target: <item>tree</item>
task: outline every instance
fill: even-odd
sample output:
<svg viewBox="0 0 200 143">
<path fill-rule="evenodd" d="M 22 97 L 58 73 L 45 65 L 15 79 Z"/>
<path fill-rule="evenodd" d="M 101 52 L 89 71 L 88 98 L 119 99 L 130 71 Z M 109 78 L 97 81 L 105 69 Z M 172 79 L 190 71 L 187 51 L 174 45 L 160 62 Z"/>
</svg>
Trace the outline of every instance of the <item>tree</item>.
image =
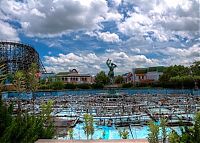
<svg viewBox="0 0 200 143">
<path fill-rule="evenodd" d="M 94 124 L 93 120 L 93 116 L 89 114 L 84 114 L 84 122 L 85 126 L 84 127 L 84 131 L 87 137 L 87 141 L 88 140 L 90 135 L 91 137 L 92 140 L 92 136 L 94 133 L 94 128 L 93 124 Z"/>
<path fill-rule="evenodd" d="M 184 126 L 181 125 L 182 123 L 180 120 L 180 127 L 179 127 L 181 132 L 180 135 L 173 130 L 170 134 L 169 137 L 169 142 L 172 143 L 199 143 L 200 139 L 200 112 L 197 112 L 195 118 L 194 125 L 192 127 Z"/>
<path fill-rule="evenodd" d="M 39 114 L 38 116 L 34 115 L 25 114 L 21 114 L 17 116 L 12 116 L 12 106 L 8 106 L 10 107 L 8 109 L 6 105 L 0 104 L 0 124 L 0 132 L 0 142 L 5 143 L 3 142 L 10 143 L 24 143 L 28 142 L 32 143 L 36 141 L 37 139 L 42 138 L 49 139 L 53 137 L 54 135 L 54 127 L 52 122 L 50 118 L 46 118 L 50 116 L 49 114 L 51 110 L 50 102 L 49 101 L 48 105 L 43 106 L 41 117 Z"/>
<path fill-rule="evenodd" d="M 26 90 L 25 87 L 25 76 L 23 72 L 21 71 L 17 71 L 14 76 L 14 78 L 13 83 L 15 87 L 18 94 L 18 98 L 22 92 Z M 21 112 L 21 102 L 19 98 L 18 99 L 17 101 L 18 105 L 18 113 Z"/>
<path fill-rule="evenodd" d="M 163 143 L 166 143 L 167 135 L 166 128 L 166 124 L 167 120 L 163 118 L 162 117 L 160 121 L 162 122 L 160 124 L 162 132 L 162 139 Z"/>
<path fill-rule="evenodd" d="M 115 84 L 122 84 L 124 81 L 123 77 L 121 75 L 117 75 L 119 76 L 115 77 Z"/>
<path fill-rule="evenodd" d="M 37 90 L 39 86 L 39 75 L 38 77 L 39 72 L 39 68 L 37 64 L 36 63 L 32 63 L 29 69 L 28 68 L 27 79 L 27 85 L 28 91 L 29 89 L 32 93 L 33 110 L 33 113 L 35 113 L 35 93 Z"/>
<path fill-rule="evenodd" d="M 73 138 L 73 128 L 69 128 L 68 131 L 69 137 L 71 141 Z"/>
<path fill-rule="evenodd" d="M 171 77 L 180 76 L 184 76 L 189 74 L 190 70 L 188 67 L 185 67 L 181 65 L 176 65 L 168 67 L 164 70 L 163 75 L 160 76 L 159 81 L 162 82 L 169 82 L 169 81 Z"/>
<path fill-rule="evenodd" d="M 148 126 L 149 126 L 149 130 L 148 139 L 149 143 L 159 143 L 158 137 L 159 133 L 159 126 L 155 125 L 153 121 L 151 121 Z"/>
<path fill-rule="evenodd" d="M 172 131 L 169 135 L 169 139 L 168 139 L 170 143 L 179 143 L 179 135 L 174 131 Z"/>
<path fill-rule="evenodd" d="M 98 72 L 95 78 L 95 83 L 100 84 L 101 84 L 105 85 L 109 83 L 109 79 L 107 75 L 106 75 L 104 71 L 100 71 L 99 74 Z"/>
<path fill-rule="evenodd" d="M 62 90 L 64 87 L 65 86 L 63 82 L 61 81 L 55 81 L 50 85 L 51 89 L 58 90 Z"/>
<path fill-rule="evenodd" d="M 120 137 L 123 139 L 128 139 L 129 133 L 127 130 L 126 131 L 124 127 L 123 131 L 119 130 Z"/>
<path fill-rule="evenodd" d="M 197 61 L 193 63 L 190 67 L 191 70 L 193 75 L 200 76 L 200 61 Z"/>
</svg>

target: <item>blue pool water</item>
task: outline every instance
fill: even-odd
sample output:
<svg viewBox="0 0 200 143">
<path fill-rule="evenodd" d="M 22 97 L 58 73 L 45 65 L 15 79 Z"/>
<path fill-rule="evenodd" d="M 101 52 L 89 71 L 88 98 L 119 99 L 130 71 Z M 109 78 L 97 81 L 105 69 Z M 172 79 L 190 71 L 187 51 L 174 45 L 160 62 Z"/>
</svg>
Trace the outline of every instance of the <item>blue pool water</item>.
<svg viewBox="0 0 200 143">
<path fill-rule="evenodd" d="M 138 127 L 134 126 L 131 126 L 131 130 L 127 127 L 123 127 L 117 128 L 114 126 L 110 127 L 104 126 L 100 126 L 94 125 L 95 129 L 95 131 L 92 137 L 92 139 L 121 139 L 120 137 L 119 130 L 123 130 L 125 128 L 129 133 L 129 139 L 143 139 L 148 137 L 149 130 L 148 126 Z M 83 129 L 84 125 L 82 122 L 81 124 L 77 124 L 74 128 L 74 133 L 73 135 L 74 139 L 87 139 L 86 134 L 85 134 Z M 171 132 L 172 128 L 167 128 L 167 130 L 166 128 L 168 135 Z M 177 131 L 178 132 L 180 132 L 178 127 L 173 127 L 173 129 Z M 69 137 L 67 136 L 65 137 L 58 138 L 61 139 L 69 139 Z M 161 127 L 160 129 L 160 137 L 161 135 Z"/>
<path fill-rule="evenodd" d="M 183 89 L 117 89 L 116 92 L 119 93 L 124 93 L 129 95 L 138 94 L 185 94 L 200 95 L 200 90 L 195 90 L 187 89 L 181 90 Z M 96 95 L 100 93 L 108 93 L 108 90 L 67 90 L 63 91 L 46 91 L 36 92 L 35 95 L 37 97 L 43 97 L 54 96 L 71 95 Z M 32 93 L 24 93 L 20 95 L 19 95 L 15 92 L 5 92 L 4 91 L 3 96 L 4 99 L 12 97 L 28 98 L 30 98 L 32 97 Z"/>
</svg>

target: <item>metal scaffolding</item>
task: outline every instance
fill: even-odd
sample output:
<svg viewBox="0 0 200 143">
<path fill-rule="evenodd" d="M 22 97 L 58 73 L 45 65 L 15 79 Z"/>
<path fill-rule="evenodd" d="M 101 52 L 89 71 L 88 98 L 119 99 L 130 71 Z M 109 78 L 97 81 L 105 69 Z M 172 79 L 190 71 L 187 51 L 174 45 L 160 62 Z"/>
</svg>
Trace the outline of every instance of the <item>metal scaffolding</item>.
<svg viewBox="0 0 200 143">
<path fill-rule="evenodd" d="M 32 46 L 18 42 L 6 41 L 0 41 L 0 58 L 1 64 L 4 64 L 6 68 L 6 72 L 9 73 L 14 73 L 19 70 L 22 70 L 27 71 L 32 63 L 36 63 L 40 69 L 39 68 L 40 72 L 46 72 L 46 71 L 39 58 L 39 54 L 37 52 Z"/>
</svg>

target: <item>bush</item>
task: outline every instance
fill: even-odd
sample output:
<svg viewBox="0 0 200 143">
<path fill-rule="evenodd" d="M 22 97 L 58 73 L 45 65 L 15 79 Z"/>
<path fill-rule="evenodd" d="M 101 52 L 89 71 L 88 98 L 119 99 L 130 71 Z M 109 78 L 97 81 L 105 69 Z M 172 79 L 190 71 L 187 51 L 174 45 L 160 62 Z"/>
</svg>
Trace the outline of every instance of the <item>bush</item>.
<svg viewBox="0 0 200 143">
<path fill-rule="evenodd" d="M 131 83 L 124 83 L 126 84 L 122 84 L 122 88 L 129 88 L 133 87 L 133 84 Z"/>
<path fill-rule="evenodd" d="M 50 85 L 51 89 L 56 90 L 60 90 L 64 89 L 64 83 L 61 81 L 56 81 L 54 82 Z"/>
<path fill-rule="evenodd" d="M 104 87 L 105 86 L 101 83 L 94 83 L 93 85 L 92 83 L 92 88 L 95 89 L 103 89 Z"/>
<path fill-rule="evenodd" d="M 49 89 L 50 87 L 50 85 L 47 85 L 43 84 L 39 86 L 39 89 L 42 90 Z"/>
<path fill-rule="evenodd" d="M 10 107 L 5 107 L 7 106 L 3 104 L 1 100 L 0 101 L 0 122 L 1 120 L 0 129 L 0 142 L 3 143 L 28 143 L 26 142 L 32 143 L 41 138 L 46 139 L 51 139 L 54 135 L 55 127 L 54 129 L 53 123 L 51 119 L 46 117 L 50 117 L 50 113 L 52 112 L 52 102 L 49 102 L 43 106 L 41 115 L 36 116 L 38 115 L 21 114 L 21 113 L 14 117 L 12 112 L 13 110 L 12 104 Z"/>
<path fill-rule="evenodd" d="M 64 85 L 64 88 L 67 89 L 76 89 L 77 88 L 75 84 L 71 83 L 68 83 Z"/>
<path fill-rule="evenodd" d="M 84 83 L 82 84 L 77 84 L 77 88 L 82 89 L 90 89 L 91 87 L 91 85 L 89 84 Z"/>
</svg>

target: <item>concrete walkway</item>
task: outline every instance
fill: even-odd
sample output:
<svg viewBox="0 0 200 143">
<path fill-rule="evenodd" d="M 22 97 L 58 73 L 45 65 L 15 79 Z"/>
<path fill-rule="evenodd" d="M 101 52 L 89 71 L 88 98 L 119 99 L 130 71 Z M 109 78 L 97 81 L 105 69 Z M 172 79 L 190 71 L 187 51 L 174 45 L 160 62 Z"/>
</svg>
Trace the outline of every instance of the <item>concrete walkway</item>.
<svg viewBox="0 0 200 143">
<path fill-rule="evenodd" d="M 145 139 L 128 139 L 124 140 L 126 139 L 122 140 L 53 140 L 49 139 L 51 140 L 45 139 L 39 139 L 39 140 L 35 142 L 37 143 L 147 143 L 149 142 Z"/>
</svg>

